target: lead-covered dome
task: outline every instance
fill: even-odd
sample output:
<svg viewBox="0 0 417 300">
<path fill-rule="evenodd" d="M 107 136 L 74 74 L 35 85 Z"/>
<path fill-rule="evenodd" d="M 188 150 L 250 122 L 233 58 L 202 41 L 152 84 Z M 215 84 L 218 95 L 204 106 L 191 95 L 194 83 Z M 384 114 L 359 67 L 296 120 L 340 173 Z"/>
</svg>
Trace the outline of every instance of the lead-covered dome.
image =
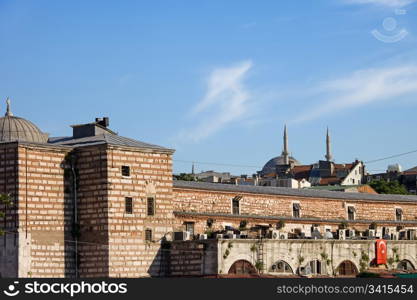
<svg viewBox="0 0 417 300">
<path fill-rule="evenodd" d="M 276 171 L 276 166 L 281 165 L 285 165 L 285 161 L 283 156 L 282 155 L 271 159 L 265 164 L 261 171 L 261 174 L 262 176 L 277 172 Z M 289 159 L 290 163 L 296 166 L 301 164 L 294 158 L 295 157 L 289 156 Z"/>
<path fill-rule="evenodd" d="M 4 117 L 0 118 L 0 142 L 5 142 L 20 141 L 40 143 L 47 143 L 48 139 L 48 134 L 42 132 L 36 125 L 29 121 L 25 119 L 19 117 L 15 117 L 10 110 L 10 101 L 11 100 L 7 99 L 7 111 Z"/>
</svg>

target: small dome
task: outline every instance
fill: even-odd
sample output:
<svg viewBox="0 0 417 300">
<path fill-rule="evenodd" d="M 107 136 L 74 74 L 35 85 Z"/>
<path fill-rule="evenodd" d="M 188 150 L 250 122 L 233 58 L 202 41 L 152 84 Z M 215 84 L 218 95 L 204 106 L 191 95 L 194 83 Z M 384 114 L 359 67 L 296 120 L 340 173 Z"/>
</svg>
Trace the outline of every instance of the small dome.
<svg viewBox="0 0 417 300">
<path fill-rule="evenodd" d="M 22 118 L 13 116 L 10 110 L 10 102 L 11 101 L 7 100 L 7 111 L 4 117 L 0 118 L 0 142 L 5 142 L 20 141 L 42 143 L 47 143 L 48 139 L 48 134 L 42 132 L 36 125 L 29 121 Z"/>
<path fill-rule="evenodd" d="M 284 165 L 284 158 L 282 155 L 271 159 L 265 164 L 261 171 L 261 176 L 277 172 L 276 171 L 276 166 L 279 165 Z M 290 156 L 289 159 L 290 163 L 292 163 L 296 166 L 301 164 L 294 158 L 295 157 Z"/>
</svg>

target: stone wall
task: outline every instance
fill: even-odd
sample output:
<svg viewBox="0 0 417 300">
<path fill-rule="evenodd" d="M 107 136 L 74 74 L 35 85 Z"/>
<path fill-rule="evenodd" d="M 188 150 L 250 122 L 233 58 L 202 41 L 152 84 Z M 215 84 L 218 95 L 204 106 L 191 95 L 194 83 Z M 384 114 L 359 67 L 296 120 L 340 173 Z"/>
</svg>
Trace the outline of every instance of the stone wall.
<svg viewBox="0 0 417 300">
<path fill-rule="evenodd" d="M 263 273 L 274 275 L 283 275 L 272 270 L 272 266 L 279 261 L 285 261 L 291 268 L 292 272 L 285 275 L 297 274 L 297 270 L 301 267 L 305 267 L 312 261 L 320 261 L 321 265 L 321 275 L 331 276 L 337 275 L 339 266 L 342 262 L 347 260 L 352 262 L 356 267 L 358 271 L 364 270 L 370 267 L 371 261 L 375 259 L 375 240 L 351 241 L 307 240 L 263 240 Z M 259 240 L 229 240 L 226 242 L 218 242 L 219 259 L 218 270 L 218 274 L 227 274 L 234 263 L 239 260 L 244 260 L 248 261 L 255 266 L 258 260 L 259 244 Z M 399 261 L 404 260 L 409 260 L 415 268 L 417 265 L 417 241 L 387 241 L 388 258 L 393 258 L 393 263 L 388 268 L 395 268 Z M 225 250 L 229 248 L 229 255 L 224 257 Z M 234 246 L 228 247 L 229 241 Z M 361 266 L 366 266 L 363 270 Z"/>
<path fill-rule="evenodd" d="M 108 215 L 109 225 L 109 277 L 118 277 L 163 276 L 166 272 L 166 261 L 168 253 L 161 248 L 161 243 L 167 234 L 172 232 L 173 217 L 172 194 L 172 153 L 165 151 L 131 149 L 111 147 L 107 152 L 108 168 L 108 187 L 109 191 L 108 198 L 109 211 Z M 147 197 L 153 197 L 155 201 L 155 213 L 152 217 L 147 215 Z M 131 197 L 133 201 L 133 214 L 125 213 L 125 197 Z M 125 177 L 121 175 L 121 166 L 130 166 L 130 177 Z M 152 231 L 152 241 L 145 241 L 145 233 L 147 229 Z"/>
<path fill-rule="evenodd" d="M 203 276 L 217 274 L 218 270 L 218 247 L 217 243 L 209 240 L 195 242 L 193 241 L 187 242 L 175 241 L 171 243 L 168 262 L 169 264 L 169 272 L 165 275 L 170 276 Z"/>
<path fill-rule="evenodd" d="M 5 220 L 1 220 L 1 228 L 6 230 L 6 235 L 0 238 L 1 255 L 0 260 L 4 262 L 0 268 L 1 276 L 38 277 L 123 277 L 160 276 L 165 274 L 167 252 L 161 249 L 161 243 L 167 234 L 171 234 L 174 219 L 172 201 L 172 151 L 113 147 L 106 145 L 98 145 L 78 148 L 74 150 L 69 147 L 39 146 L 24 144 L 7 143 L 1 147 L 0 184 L 1 192 L 11 194 L 14 205 L 7 208 Z M 148 197 L 155 197 L 155 216 L 146 216 L 146 202 Z M 125 211 L 125 197 L 133 197 L 133 213 L 127 215 Z M 131 174 L 128 178 L 121 175 L 121 166 L 130 166 Z M 152 241 L 145 241 L 145 229 L 152 229 Z M 75 157 L 74 164 L 74 173 L 71 167 L 71 157 Z"/>
<path fill-rule="evenodd" d="M 183 223 L 187 221 L 195 222 L 196 233 L 202 233 L 207 229 L 206 221 L 210 218 L 215 220 L 213 229 L 220 229 L 226 225 L 237 227 L 242 219 L 248 220 L 248 226 L 262 223 L 265 225 L 277 223 L 279 219 L 284 219 L 287 224 L 302 224 L 307 225 L 318 224 L 323 226 L 327 225 L 335 231 L 340 223 L 347 220 L 347 206 L 354 206 L 356 210 L 355 221 L 349 221 L 350 226 L 362 231 L 368 228 L 371 222 L 375 221 L 380 226 L 387 226 L 394 230 L 397 225 L 403 225 L 410 228 L 417 228 L 417 206 L 415 202 L 377 201 L 352 200 L 276 195 L 202 190 L 196 189 L 174 187 L 173 191 L 174 207 L 176 218 L 176 229 L 184 229 Z M 232 215 L 232 199 L 236 196 L 242 196 L 240 203 L 240 215 Z M 292 215 L 292 205 L 295 201 L 301 204 L 300 218 L 295 219 Z M 402 208 L 404 222 L 395 221 L 395 208 Z"/>
<path fill-rule="evenodd" d="M 108 172 L 108 152 L 106 144 L 97 146 L 81 147 L 75 150 L 72 155 L 75 156 L 76 175 L 77 207 L 77 217 L 79 225 L 75 225 L 75 234 L 71 237 L 74 241 L 77 237 L 76 249 L 78 264 L 78 273 L 80 277 L 105 277 L 109 276 L 109 263 L 108 244 L 109 240 L 108 233 L 109 225 L 108 215 L 109 205 L 108 200 L 109 186 L 109 182 L 107 178 Z M 69 174 L 70 177 L 74 175 Z"/>
<path fill-rule="evenodd" d="M 320 261 L 320 274 L 312 274 L 322 276 L 338 276 L 340 271 L 339 267 L 342 262 L 350 261 L 358 272 L 367 270 L 375 258 L 375 240 L 346 241 L 312 240 L 281 240 L 225 239 L 212 240 L 174 242 L 171 254 L 171 274 L 177 276 L 186 276 L 190 275 L 197 276 L 223 275 L 228 274 L 233 264 L 239 261 L 246 261 L 255 269 L 267 275 L 283 276 L 298 275 L 300 270 L 305 268 L 313 261 Z M 399 262 L 405 260 L 411 263 L 415 268 L 417 264 L 417 241 L 387 241 L 388 259 L 387 269 L 395 270 Z M 285 262 L 290 267 L 288 272 L 282 273 L 273 268 L 279 262 Z M 258 269 L 256 268 L 260 251 L 263 251 L 262 264 L 258 264 Z"/>
<path fill-rule="evenodd" d="M 69 150 L 50 147 L 48 148 L 19 144 L 18 153 L 18 206 L 19 216 L 18 220 L 19 244 L 19 277 L 66 277 L 71 276 L 73 269 L 73 264 L 69 249 L 72 247 L 71 243 L 67 243 L 71 217 L 70 204 L 70 195 L 65 189 L 66 184 L 64 176 L 65 164 L 65 157 Z M 20 252 L 25 251 L 30 244 L 30 249 L 24 256 Z M 21 269 L 25 264 L 27 268 Z"/>
<path fill-rule="evenodd" d="M 4 235 L 0 237 L 0 272 L 2 277 L 17 277 L 19 274 L 18 258 L 19 254 L 19 236 L 17 228 L 18 217 L 17 212 L 17 192 L 18 190 L 17 175 L 18 170 L 17 143 L 10 143 L 6 144 L 0 144 L 0 194 L 9 194 L 13 204 L 7 206 L 0 204 L 0 211 L 5 213 L 5 217 L 0 219 L 0 229 L 4 231 Z"/>
</svg>

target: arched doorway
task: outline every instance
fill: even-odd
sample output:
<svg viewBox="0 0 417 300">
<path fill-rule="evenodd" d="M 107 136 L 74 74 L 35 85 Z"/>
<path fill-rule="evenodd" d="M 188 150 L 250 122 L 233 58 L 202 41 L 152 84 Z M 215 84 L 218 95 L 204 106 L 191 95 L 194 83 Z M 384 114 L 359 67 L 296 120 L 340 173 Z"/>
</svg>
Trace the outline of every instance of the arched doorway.
<svg viewBox="0 0 417 300">
<path fill-rule="evenodd" d="M 354 263 L 348 260 L 344 260 L 346 261 L 341 262 L 337 268 L 336 271 L 338 275 L 349 276 L 353 276 L 358 274 L 359 273 L 357 268 Z"/>
<path fill-rule="evenodd" d="M 228 272 L 228 274 L 240 274 L 238 275 L 245 274 L 257 274 L 257 272 L 255 268 L 251 263 L 246 260 L 238 260 L 231 266 Z"/>
<path fill-rule="evenodd" d="M 403 260 L 399 262 L 397 266 L 397 270 L 407 271 L 411 271 L 415 270 L 415 269 L 412 263 L 408 260 Z"/>
</svg>

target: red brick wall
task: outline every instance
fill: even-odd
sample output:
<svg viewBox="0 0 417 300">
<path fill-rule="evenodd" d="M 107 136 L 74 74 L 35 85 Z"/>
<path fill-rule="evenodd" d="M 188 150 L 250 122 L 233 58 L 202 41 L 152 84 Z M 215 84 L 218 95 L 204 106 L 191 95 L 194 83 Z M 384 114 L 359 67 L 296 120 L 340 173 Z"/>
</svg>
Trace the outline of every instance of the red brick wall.
<svg viewBox="0 0 417 300">
<path fill-rule="evenodd" d="M 10 194 L 10 200 L 14 203 L 11 205 L 4 205 L 0 203 L 0 211 L 4 213 L 6 217 L 0 218 L 0 229 L 4 232 L 4 236 L 0 236 L 0 276 L 17 277 L 19 274 L 17 260 L 18 262 L 18 246 L 19 244 L 17 226 L 18 219 L 17 210 L 17 198 L 16 196 L 18 187 L 17 174 L 18 159 L 17 154 L 17 143 L 11 143 L 7 144 L 0 144 L 0 194 Z"/>
<path fill-rule="evenodd" d="M 79 274 L 80 277 L 105 277 L 109 275 L 108 232 L 108 199 L 109 187 L 107 178 L 108 172 L 107 173 L 108 159 L 107 160 L 108 151 L 106 145 L 94 146 L 78 148 L 73 152 L 76 156 L 77 196 L 78 219 L 80 227 L 77 246 Z"/>
<path fill-rule="evenodd" d="M 71 276 L 72 270 L 72 258 L 69 254 L 71 245 L 66 243 L 68 231 L 70 230 L 69 223 L 71 217 L 68 209 L 70 201 L 69 194 L 65 192 L 64 163 L 67 150 L 62 149 L 35 147 L 27 145 L 19 145 L 18 151 L 19 159 L 18 189 L 19 221 L 19 231 L 23 243 L 30 243 L 30 257 L 22 257 L 21 259 L 29 259 L 30 263 L 26 274 L 19 274 L 23 276 L 46 277 L 58 277 Z M 26 262 L 19 261 L 20 266 Z"/>
<path fill-rule="evenodd" d="M 403 211 L 403 220 L 412 221 L 416 222 L 413 227 L 417 225 L 417 204 L 410 202 L 397 202 L 393 201 L 387 202 L 348 200 L 303 197 L 295 197 L 275 195 L 225 192 L 219 191 L 210 191 L 194 189 L 173 188 L 174 210 L 176 211 L 202 213 L 225 214 L 231 215 L 231 201 L 236 195 L 244 196 L 240 202 L 240 215 L 253 215 L 292 218 L 292 205 L 293 201 L 300 202 L 301 208 L 301 218 L 319 218 L 325 220 L 330 220 L 334 219 L 342 221 L 347 219 L 347 213 L 346 209 L 347 205 L 354 205 L 356 209 L 356 220 L 368 220 L 375 221 L 382 226 L 385 221 L 395 221 L 395 207 L 401 207 Z M 176 219 L 176 229 L 184 230 L 182 225 L 184 221 L 194 221 L 198 220 L 196 224 L 196 231 L 204 231 L 206 227 L 206 221 L 209 217 L 207 216 L 194 216 L 183 214 Z M 219 221 L 223 220 L 228 222 L 232 222 L 235 226 L 239 225 L 241 217 L 234 218 L 222 217 L 211 217 Z M 303 221 L 294 221 L 288 220 L 287 222 L 292 222 L 303 223 Z M 250 221 L 256 223 L 260 223 L 260 219 Z M 359 227 L 368 227 L 368 225 L 359 225 Z M 264 221 L 268 224 L 268 219 Z M 272 220 L 269 222 L 278 222 Z"/>
<path fill-rule="evenodd" d="M 6 207 L 0 204 L 0 208 L 3 213 L 5 213 L 6 217 L 0 220 L 0 228 L 6 231 L 6 234 L 10 234 L 16 230 L 17 224 L 17 213 L 16 215 L 17 201 L 18 183 L 17 179 L 18 165 L 17 143 L 10 143 L 6 144 L 0 144 L 0 194 L 10 194 L 10 199 L 14 204 Z"/>
<path fill-rule="evenodd" d="M 160 247 L 160 243 L 165 234 L 172 231 L 173 216 L 172 195 L 172 158 L 170 153 L 166 153 L 151 151 L 145 151 L 116 148 L 110 148 L 108 154 L 109 194 L 108 198 L 109 208 L 109 253 L 110 277 L 119 277 L 158 276 L 164 272 L 165 253 Z M 147 216 L 146 211 L 147 196 L 155 196 L 155 216 Z M 125 197 L 133 197 L 133 214 L 125 214 Z M 124 165 L 130 166 L 131 176 L 127 179 L 121 175 L 121 167 Z M 152 242 L 146 242 L 144 233 L 146 229 L 151 229 L 153 234 Z"/>
</svg>

